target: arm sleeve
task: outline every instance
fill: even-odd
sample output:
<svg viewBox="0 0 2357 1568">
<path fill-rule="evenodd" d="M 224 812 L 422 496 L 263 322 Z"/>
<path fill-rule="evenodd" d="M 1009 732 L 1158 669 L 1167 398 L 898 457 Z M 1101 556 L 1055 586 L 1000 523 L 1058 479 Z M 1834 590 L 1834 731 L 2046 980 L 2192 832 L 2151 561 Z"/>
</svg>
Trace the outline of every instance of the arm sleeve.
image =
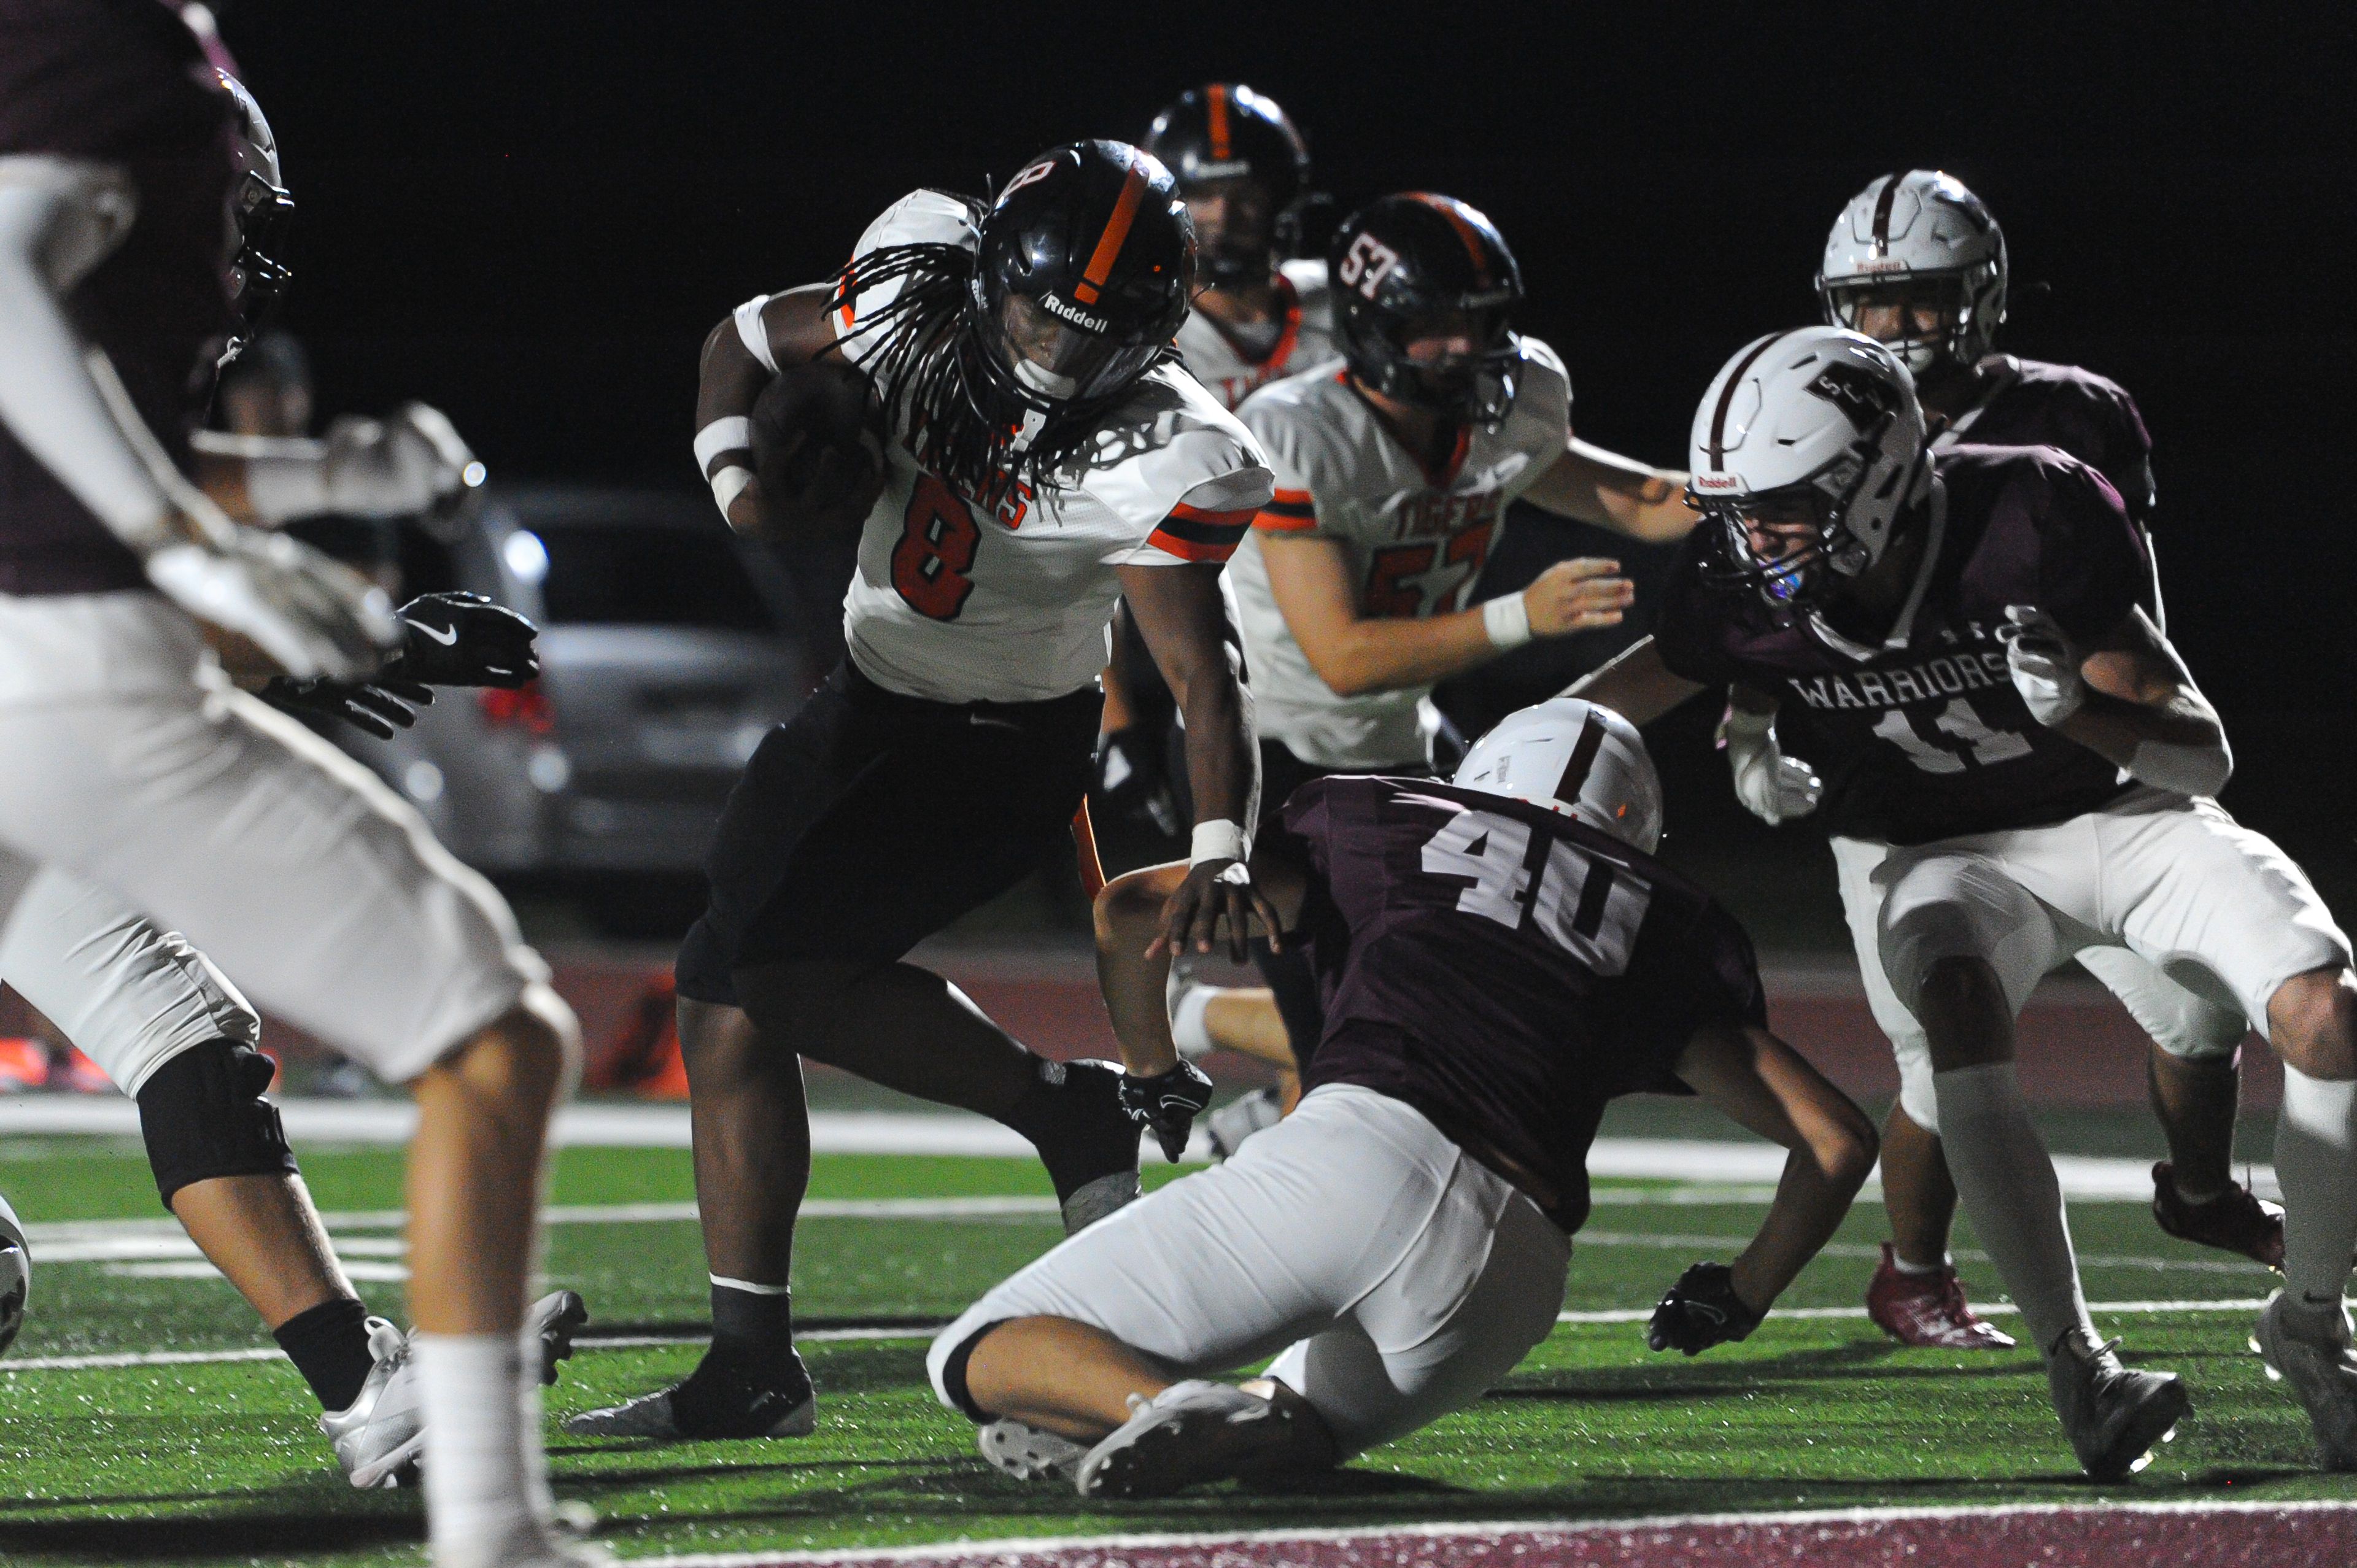
<svg viewBox="0 0 2357 1568">
<path fill-rule="evenodd" d="M 2111 485 L 2092 467 L 2067 458 L 2045 468 L 2042 515 L 2039 520 L 2038 604 L 2074 639 L 2091 640 L 2110 633 L 2147 595 L 2152 573 L 2141 537 Z"/>
<path fill-rule="evenodd" d="M 135 216 L 129 184 L 103 165 L 38 155 L 0 157 L 0 416 L 18 441 L 111 531 L 135 548 L 154 544 L 168 507 L 161 486 L 110 410 L 85 359 L 85 348 L 61 306 L 61 296 L 121 242 Z"/>
</svg>

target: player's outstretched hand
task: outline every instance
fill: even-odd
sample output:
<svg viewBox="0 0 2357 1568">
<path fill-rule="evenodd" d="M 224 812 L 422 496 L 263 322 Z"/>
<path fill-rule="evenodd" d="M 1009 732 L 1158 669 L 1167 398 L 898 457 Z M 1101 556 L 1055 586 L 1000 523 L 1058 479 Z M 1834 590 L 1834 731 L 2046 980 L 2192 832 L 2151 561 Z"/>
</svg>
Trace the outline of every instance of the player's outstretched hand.
<svg viewBox="0 0 2357 1568">
<path fill-rule="evenodd" d="M 538 676 L 540 666 L 534 645 L 538 629 L 529 618 L 475 593 L 454 592 L 423 595 L 399 609 L 404 642 L 389 671 L 414 682 L 442 685 L 518 688 Z"/>
<path fill-rule="evenodd" d="M 416 721 L 415 708 L 430 704 L 434 699 L 430 687 L 388 674 L 370 682 L 315 679 L 298 682 L 284 675 L 271 679 L 257 693 L 263 701 L 289 714 L 319 715 L 340 721 L 381 739 L 392 739 L 398 729 L 413 727 Z"/>
<path fill-rule="evenodd" d="M 1766 1316 L 1749 1308 L 1733 1290 L 1729 1267 L 1706 1261 L 1689 1267 L 1659 1303 L 1648 1326 L 1648 1347 L 1656 1352 L 1674 1348 L 1690 1357 L 1720 1343 L 1745 1339 Z"/>
<path fill-rule="evenodd" d="M 2012 681 L 2033 717 L 2048 727 L 2060 725 L 2075 714 L 2084 701 L 2086 689 L 2081 671 L 2082 656 L 2066 631 L 2050 614 L 2029 606 L 2017 605 L 2007 607 L 2007 656 Z"/>
<path fill-rule="evenodd" d="M 1124 1072 L 1119 1090 L 1122 1105 L 1133 1119 L 1152 1132 L 1168 1161 L 1176 1164 L 1185 1153 L 1193 1120 L 1208 1107 L 1213 1089 L 1211 1079 L 1190 1063 L 1182 1060 L 1164 1073 L 1146 1078 Z"/>
<path fill-rule="evenodd" d="M 1248 958 L 1251 921 L 1256 918 L 1273 950 L 1278 948 L 1281 923 L 1273 906 L 1254 882 L 1245 862 L 1211 858 L 1193 865 L 1187 876 L 1165 901 L 1158 933 L 1146 951 L 1150 958 L 1167 950 L 1174 957 L 1183 952 L 1211 953 L 1218 943 L 1224 924 L 1228 953 L 1238 963 Z"/>
<path fill-rule="evenodd" d="M 1523 593 L 1533 636 L 1545 638 L 1618 625 L 1634 598 L 1634 584 L 1620 575 L 1619 562 L 1595 558 L 1576 558 L 1550 565 Z"/>
</svg>

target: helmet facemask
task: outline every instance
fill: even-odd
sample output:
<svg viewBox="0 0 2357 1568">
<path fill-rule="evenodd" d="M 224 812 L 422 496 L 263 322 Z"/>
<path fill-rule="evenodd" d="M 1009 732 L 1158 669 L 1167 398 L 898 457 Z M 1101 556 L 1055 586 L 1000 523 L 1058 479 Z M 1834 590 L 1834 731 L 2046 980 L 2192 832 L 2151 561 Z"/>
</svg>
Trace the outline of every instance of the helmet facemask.
<svg viewBox="0 0 2357 1568">
<path fill-rule="evenodd" d="M 1821 607 L 1840 582 L 1862 575 L 1884 556 L 1906 508 L 1929 490 L 1930 472 L 1927 450 L 1905 451 L 1910 443 L 1897 413 L 1886 411 L 1863 432 L 1849 451 L 1798 483 L 1758 492 L 1704 494 L 1689 488 L 1686 499 L 1700 511 L 1717 547 L 1707 575 L 1716 586 L 1751 589 L 1772 609 L 1787 613 Z M 1772 537 L 1800 537 L 1803 542 L 1775 555 L 1764 555 L 1752 542 L 1753 526 Z"/>
<path fill-rule="evenodd" d="M 1197 269 L 1201 282 L 1210 286 L 1229 286 L 1263 281 L 1269 277 L 1278 253 L 1280 206 L 1265 182 L 1254 175 L 1190 182 L 1183 189 L 1196 237 Z"/>
<path fill-rule="evenodd" d="M 1468 308 L 1443 308 L 1417 314 L 1367 312 L 1354 325 L 1353 370 L 1377 391 L 1409 405 L 1433 412 L 1457 423 L 1495 429 L 1511 411 L 1519 386 L 1520 346 L 1509 327 L 1512 298 L 1467 300 Z M 1418 352 L 1418 345 L 1443 337 L 1469 338 L 1470 353 Z"/>
</svg>

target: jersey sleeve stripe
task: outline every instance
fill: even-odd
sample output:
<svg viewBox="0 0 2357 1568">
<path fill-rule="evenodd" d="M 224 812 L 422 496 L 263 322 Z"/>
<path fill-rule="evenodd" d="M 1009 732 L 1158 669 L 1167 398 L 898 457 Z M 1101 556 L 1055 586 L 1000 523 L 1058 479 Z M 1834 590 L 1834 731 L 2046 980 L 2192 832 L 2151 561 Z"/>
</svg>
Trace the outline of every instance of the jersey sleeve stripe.
<svg viewBox="0 0 2357 1568">
<path fill-rule="evenodd" d="M 1274 491 L 1273 504 L 1281 507 L 1303 509 L 1305 512 L 1312 504 L 1311 495 L 1307 489 L 1293 489 L 1278 487 Z"/>
<path fill-rule="evenodd" d="M 1305 532 L 1314 531 L 1318 525 L 1315 516 L 1307 508 L 1297 510 L 1273 506 L 1262 510 L 1254 516 L 1252 526 L 1255 531 L 1266 532 Z"/>
<path fill-rule="evenodd" d="M 1173 518 L 1156 530 L 1149 537 L 1146 544 L 1189 563 L 1224 563 L 1233 554 L 1245 531 L 1243 527 L 1212 530 Z"/>
<path fill-rule="evenodd" d="M 1216 528 L 1232 529 L 1239 539 L 1253 519 L 1255 509 L 1249 507 L 1232 510 L 1209 510 L 1180 502 L 1173 506 L 1169 518 Z"/>
<path fill-rule="evenodd" d="M 1249 510 L 1232 512 L 1205 512 L 1180 504 L 1157 529 L 1155 537 L 1158 541 L 1166 535 L 1202 545 L 1222 546 L 1232 550 L 1242 542 L 1253 516 Z"/>
</svg>

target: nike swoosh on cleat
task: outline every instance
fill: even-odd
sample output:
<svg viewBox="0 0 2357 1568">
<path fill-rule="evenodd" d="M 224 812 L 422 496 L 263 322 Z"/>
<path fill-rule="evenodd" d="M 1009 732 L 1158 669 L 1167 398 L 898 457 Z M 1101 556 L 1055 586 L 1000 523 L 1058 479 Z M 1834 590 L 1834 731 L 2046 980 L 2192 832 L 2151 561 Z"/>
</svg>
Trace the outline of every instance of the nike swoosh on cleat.
<svg viewBox="0 0 2357 1568">
<path fill-rule="evenodd" d="M 438 630 L 425 624 L 413 620 L 404 622 L 432 640 L 444 646 L 455 646 L 457 637 L 457 629 L 453 628 L 444 630 Z"/>
</svg>

